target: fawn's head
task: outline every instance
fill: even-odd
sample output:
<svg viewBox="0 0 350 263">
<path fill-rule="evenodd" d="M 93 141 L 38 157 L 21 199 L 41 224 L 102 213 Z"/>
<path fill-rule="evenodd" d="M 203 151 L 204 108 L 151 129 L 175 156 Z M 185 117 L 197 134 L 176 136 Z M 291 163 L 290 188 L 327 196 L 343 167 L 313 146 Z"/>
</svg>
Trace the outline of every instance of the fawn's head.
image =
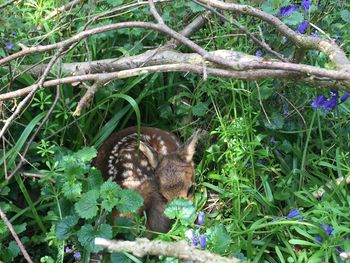
<svg viewBox="0 0 350 263">
<path fill-rule="evenodd" d="M 189 140 L 173 152 L 163 156 L 159 156 L 150 146 L 145 143 L 141 142 L 140 146 L 140 150 L 148 159 L 150 164 L 155 170 L 155 177 L 159 185 L 159 192 L 167 202 L 179 197 L 190 199 L 194 198 L 193 197 L 194 188 L 193 184 L 195 179 L 194 166 L 192 159 L 194 154 L 200 131 L 198 130 L 188 139 Z"/>
</svg>

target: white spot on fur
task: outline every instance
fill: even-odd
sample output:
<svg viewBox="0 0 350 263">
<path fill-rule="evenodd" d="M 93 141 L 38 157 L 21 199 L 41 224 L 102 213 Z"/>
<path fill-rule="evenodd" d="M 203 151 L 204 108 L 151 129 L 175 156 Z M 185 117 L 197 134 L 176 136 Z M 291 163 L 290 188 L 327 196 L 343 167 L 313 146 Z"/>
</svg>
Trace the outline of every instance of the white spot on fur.
<svg viewBox="0 0 350 263">
<path fill-rule="evenodd" d="M 125 180 L 122 182 L 122 186 L 126 187 L 124 188 L 134 189 L 138 188 L 141 184 L 141 181 L 137 180 Z"/>
<path fill-rule="evenodd" d="M 131 177 L 133 174 L 134 173 L 130 170 L 126 170 L 128 171 L 124 171 L 122 175 L 124 178 Z"/>
<path fill-rule="evenodd" d="M 148 161 L 144 159 L 142 159 L 140 163 L 142 165 L 140 166 L 146 167 L 148 165 Z"/>
<path fill-rule="evenodd" d="M 168 153 L 167 147 L 163 145 L 162 145 L 160 149 L 160 153 L 163 155 L 167 155 Z"/>
<path fill-rule="evenodd" d="M 131 163 L 123 163 L 123 167 L 127 168 L 128 169 L 133 169 L 133 164 Z"/>
<path fill-rule="evenodd" d="M 129 153 L 127 153 L 123 155 L 124 158 L 130 160 L 131 160 L 131 154 Z"/>
</svg>

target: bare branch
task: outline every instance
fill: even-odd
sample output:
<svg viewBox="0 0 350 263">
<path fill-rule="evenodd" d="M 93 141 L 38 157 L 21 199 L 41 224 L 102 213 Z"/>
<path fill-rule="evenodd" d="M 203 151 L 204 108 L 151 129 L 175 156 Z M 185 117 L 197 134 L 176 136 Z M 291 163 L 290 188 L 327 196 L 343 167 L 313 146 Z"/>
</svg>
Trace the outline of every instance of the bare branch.
<svg viewBox="0 0 350 263">
<path fill-rule="evenodd" d="M 87 91 L 84 95 L 80 100 L 77 106 L 75 112 L 74 110 L 73 116 L 80 116 L 81 112 L 88 102 L 93 96 L 98 89 L 99 87 L 103 86 L 103 85 L 105 82 L 96 81 Z"/>
<path fill-rule="evenodd" d="M 33 262 L 30 257 L 28 253 L 24 247 L 22 243 L 14 229 L 11 223 L 8 219 L 6 215 L 0 207 L 0 216 L 3 221 L 10 231 L 13 237 L 17 243 L 24 257 L 27 261 L 27 262 L 31 263 Z"/>
<path fill-rule="evenodd" d="M 152 14 L 159 24 L 164 24 L 164 22 L 162 18 L 158 12 L 154 4 L 153 0 L 148 0 L 149 5 L 150 9 L 150 10 Z"/>
<path fill-rule="evenodd" d="M 151 241 L 145 238 L 138 238 L 134 241 L 119 241 L 109 240 L 102 238 L 95 238 L 95 245 L 101 246 L 107 249 L 111 252 L 127 252 L 132 253 L 137 256 L 142 257 L 148 255 L 167 256 L 174 257 L 178 258 L 182 260 L 194 260 L 197 262 L 201 262 L 205 263 L 209 262 L 232 263 L 241 263 L 245 262 L 235 258 L 228 258 L 208 252 L 208 251 L 195 248 L 189 245 L 184 241 L 171 242 L 167 242 L 159 240 L 153 240 Z"/>
</svg>

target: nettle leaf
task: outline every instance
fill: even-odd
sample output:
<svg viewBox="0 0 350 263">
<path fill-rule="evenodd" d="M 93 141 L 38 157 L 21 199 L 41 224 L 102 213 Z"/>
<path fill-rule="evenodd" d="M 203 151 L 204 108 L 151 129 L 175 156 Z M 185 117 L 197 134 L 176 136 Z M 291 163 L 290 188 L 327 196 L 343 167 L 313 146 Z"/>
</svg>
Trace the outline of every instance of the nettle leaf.
<svg viewBox="0 0 350 263">
<path fill-rule="evenodd" d="M 290 26 L 295 26 L 301 23 L 304 19 L 304 16 L 299 12 L 295 11 L 288 16 L 282 18 L 282 21 L 286 24 Z"/>
<path fill-rule="evenodd" d="M 194 116 L 204 116 L 208 109 L 208 105 L 207 104 L 203 102 L 200 102 L 198 103 L 194 106 L 192 108 L 192 112 Z"/>
<path fill-rule="evenodd" d="M 75 180 L 81 178 L 83 178 L 84 174 L 84 167 L 85 167 L 84 163 L 80 160 L 72 156 L 64 156 L 62 160 L 60 161 L 59 166 L 61 168 L 64 170 L 64 174 L 68 179 L 69 180 Z"/>
<path fill-rule="evenodd" d="M 76 203 L 75 204 L 75 209 L 79 216 L 85 219 L 89 219 L 92 218 L 97 215 L 98 208 L 97 205 L 97 199 L 99 198 L 99 194 L 97 190 L 91 190 L 84 194 L 83 193 L 81 200 L 80 200 Z"/>
<path fill-rule="evenodd" d="M 225 253 L 225 252 L 228 248 L 231 242 L 231 238 L 229 234 L 224 225 L 220 224 L 211 226 L 208 230 L 207 228 L 206 234 L 209 242 L 212 247 L 213 252 L 215 252 L 221 254 Z"/>
<path fill-rule="evenodd" d="M 349 22 L 350 22 L 350 11 L 349 11 L 345 9 L 340 12 L 341 18 L 344 20 L 342 21 Z"/>
<path fill-rule="evenodd" d="M 120 200 L 120 195 L 122 190 L 120 186 L 116 183 L 110 180 L 109 180 L 102 184 L 100 191 L 100 195 L 103 200 L 101 204 L 103 208 L 110 212 L 112 208 L 116 206 Z"/>
<path fill-rule="evenodd" d="M 94 229 L 92 225 L 88 224 L 82 226 L 80 230 L 78 231 L 77 236 L 78 236 L 78 240 L 84 248 L 90 252 L 95 252 L 95 253 L 103 249 L 103 248 L 99 246 L 95 246 L 94 241 L 95 237 L 100 237 L 108 239 L 112 239 L 112 228 L 110 225 L 106 224 L 102 224 L 96 229 Z"/>
<path fill-rule="evenodd" d="M 191 201 L 186 199 L 181 198 L 177 198 L 169 203 L 166 208 L 164 212 L 167 217 L 171 219 L 179 219 L 182 224 L 184 225 L 188 225 L 192 223 L 195 219 L 196 215 L 196 211 Z"/>
<path fill-rule="evenodd" d="M 102 176 L 100 171 L 94 168 L 91 168 L 88 173 L 87 181 L 88 185 L 88 189 L 91 190 L 96 189 L 96 190 L 100 188 L 104 181 L 103 177 Z"/>
<path fill-rule="evenodd" d="M 69 238 L 70 234 L 70 233 L 73 229 L 73 228 L 78 222 L 79 218 L 76 216 L 69 216 L 59 221 L 56 228 L 56 235 L 59 240 L 64 240 Z"/>
<path fill-rule="evenodd" d="M 281 114 L 274 112 L 270 118 L 269 117 L 270 122 L 266 119 L 264 120 L 264 124 L 267 128 L 275 130 L 277 129 L 281 129 L 282 128 L 284 124 L 284 120 Z"/>
<path fill-rule="evenodd" d="M 63 194 L 68 200 L 75 200 L 79 197 L 81 196 L 82 188 L 82 184 L 81 182 L 73 183 L 69 181 L 64 183 L 62 188 Z"/>
<path fill-rule="evenodd" d="M 143 199 L 141 195 L 136 191 L 131 189 L 123 189 L 121 193 L 120 199 L 117 205 L 117 208 L 119 212 L 125 213 L 129 213 L 136 212 L 143 204 Z"/>
<path fill-rule="evenodd" d="M 81 161 L 87 162 L 91 160 L 95 157 L 97 156 L 97 150 L 93 147 L 86 147 L 82 149 L 75 153 L 74 154 L 73 156 L 78 159 L 83 160 Z"/>
</svg>

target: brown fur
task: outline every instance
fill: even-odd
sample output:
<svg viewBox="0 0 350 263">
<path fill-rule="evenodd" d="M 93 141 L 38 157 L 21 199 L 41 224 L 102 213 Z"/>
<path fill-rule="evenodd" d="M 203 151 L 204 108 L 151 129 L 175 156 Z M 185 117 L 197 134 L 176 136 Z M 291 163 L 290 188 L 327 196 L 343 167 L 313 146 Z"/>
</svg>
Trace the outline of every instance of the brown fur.
<svg viewBox="0 0 350 263">
<path fill-rule="evenodd" d="M 151 230 L 159 232 L 167 232 L 170 226 L 169 221 L 164 214 L 165 204 L 177 197 L 192 199 L 192 192 L 194 180 L 194 166 L 192 159 L 198 138 L 198 131 L 185 144 L 181 146 L 177 138 L 173 135 L 165 131 L 155 128 L 141 127 L 141 143 L 138 149 L 137 144 L 136 127 L 130 127 L 114 134 L 112 134 L 100 148 L 97 156 L 93 164 L 100 169 L 105 179 L 111 178 L 124 187 L 134 189 L 138 191 L 144 199 L 144 204 L 142 208 L 139 212 L 145 211 L 147 215 L 147 227 Z"/>
</svg>

